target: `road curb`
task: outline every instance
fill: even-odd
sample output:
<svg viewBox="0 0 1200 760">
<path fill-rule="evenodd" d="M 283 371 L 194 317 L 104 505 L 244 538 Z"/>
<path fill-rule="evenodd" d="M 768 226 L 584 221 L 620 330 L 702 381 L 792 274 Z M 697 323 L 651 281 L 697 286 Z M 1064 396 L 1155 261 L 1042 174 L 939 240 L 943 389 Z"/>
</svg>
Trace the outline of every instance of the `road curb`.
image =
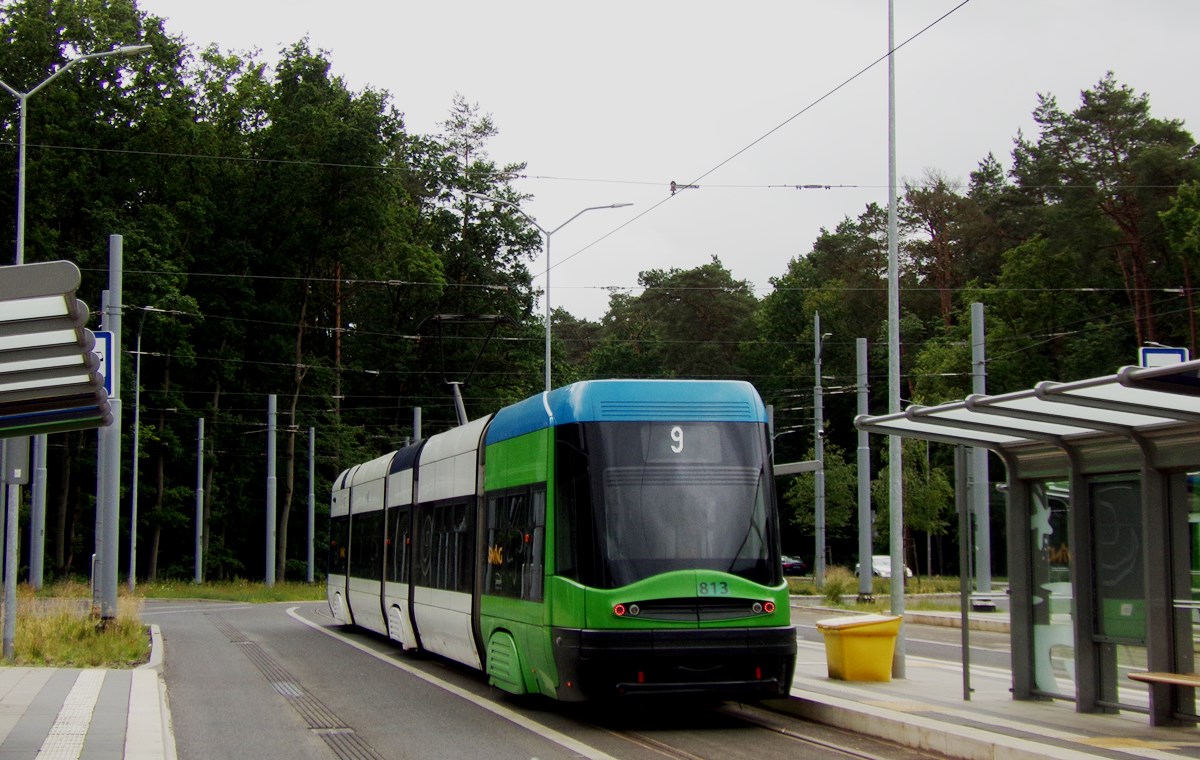
<svg viewBox="0 0 1200 760">
<path fill-rule="evenodd" d="M 151 653 L 148 662 L 135 669 L 129 700 L 127 732 L 125 751 L 126 760 L 161 758 L 165 760 L 177 760 L 177 753 L 163 668 L 165 649 L 161 630 L 157 624 L 148 625 L 151 641 Z"/>
<path fill-rule="evenodd" d="M 161 630 L 157 624 L 150 624 L 148 628 L 151 641 L 151 649 L 149 660 L 135 669 L 140 670 L 147 669 L 162 672 L 162 668 L 164 653 L 164 649 Z"/>
</svg>

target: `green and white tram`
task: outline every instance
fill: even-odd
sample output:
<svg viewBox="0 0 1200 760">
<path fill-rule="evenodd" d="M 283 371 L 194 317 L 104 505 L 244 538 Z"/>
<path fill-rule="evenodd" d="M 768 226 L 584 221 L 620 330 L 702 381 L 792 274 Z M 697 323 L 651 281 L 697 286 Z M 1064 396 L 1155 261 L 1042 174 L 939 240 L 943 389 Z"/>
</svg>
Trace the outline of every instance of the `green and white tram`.
<svg viewBox="0 0 1200 760">
<path fill-rule="evenodd" d="M 794 670 L 796 643 L 781 566 L 765 407 L 752 385 L 732 381 L 609 380 L 577 383 L 526 400 L 485 417 L 343 472 L 333 484 L 328 600 L 335 619 L 389 636 L 407 648 L 434 653 L 485 671 L 491 684 L 511 693 L 540 693 L 566 701 L 642 694 L 692 694 L 751 699 L 787 695 Z"/>
</svg>

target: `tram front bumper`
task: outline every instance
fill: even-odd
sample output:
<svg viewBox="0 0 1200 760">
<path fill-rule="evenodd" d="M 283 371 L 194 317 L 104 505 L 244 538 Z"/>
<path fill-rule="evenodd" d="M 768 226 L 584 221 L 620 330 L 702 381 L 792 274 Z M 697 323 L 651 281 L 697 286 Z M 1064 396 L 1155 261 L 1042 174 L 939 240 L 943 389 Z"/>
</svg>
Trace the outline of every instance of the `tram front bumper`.
<svg viewBox="0 0 1200 760">
<path fill-rule="evenodd" d="M 662 694 L 689 694 L 735 699 L 762 699 L 788 695 L 797 653 L 795 628 L 747 628 L 624 630 L 589 630 L 554 628 L 552 633 L 553 649 L 559 676 L 558 698 L 570 700 Z"/>
</svg>

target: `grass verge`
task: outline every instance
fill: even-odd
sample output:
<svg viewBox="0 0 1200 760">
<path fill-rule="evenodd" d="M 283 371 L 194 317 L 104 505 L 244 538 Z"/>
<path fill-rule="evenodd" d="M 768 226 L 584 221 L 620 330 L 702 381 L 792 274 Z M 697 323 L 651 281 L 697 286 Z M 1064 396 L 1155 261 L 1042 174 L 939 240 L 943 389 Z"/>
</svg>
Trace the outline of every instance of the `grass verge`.
<svg viewBox="0 0 1200 760">
<path fill-rule="evenodd" d="M 36 592 L 26 584 L 18 585 L 12 665 L 84 668 L 131 668 L 147 662 L 150 654 L 149 631 L 140 619 L 145 598 L 174 599 L 201 599 L 248 603 L 258 603 L 324 600 L 324 584 L 281 582 L 269 588 L 261 583 L 240 580 L 197 585 L 184 582 L 163 582 L 140 584 L 132 595 L 123 584 L 119 590 L 116 618 L 105 622 L 92 615 L 90 585 L 82 582 L 57 582 Z"/>
<path fill-rule="evenodd" d="M 143 600 L 139 597 L 122 596 L 118 598 L 117 617 L 104 622 L 91 614 L 90 589 L 85 583 L 62 583 L 35 593 L 31 587 L 24 585 L 18 587 L 12 664 L 27 666 L 129 668 L 147 662 L 150 654 L 150 635 L 140 616 Z"/>
<path fill-rule="evenodd" d="M 905 595 L 944 593 L 959 593 L 959 577 L 927 576 L 915 576 L 906 580 L 905 587 Z M 834 566 L 828 569 L 826 575 L 826 587 L 833 585 L 839 594 L 857 594 L 858 580 L 850 569 Z M 788 577 L 790 594 L 813 596 L 827 596 L 831 593 L 826 590 L 818 590 L 813 579 L 809 577 Z M 872 593 L 877 597 L 890 595 L 890 579 L 872 577 Z"/>
</svg>

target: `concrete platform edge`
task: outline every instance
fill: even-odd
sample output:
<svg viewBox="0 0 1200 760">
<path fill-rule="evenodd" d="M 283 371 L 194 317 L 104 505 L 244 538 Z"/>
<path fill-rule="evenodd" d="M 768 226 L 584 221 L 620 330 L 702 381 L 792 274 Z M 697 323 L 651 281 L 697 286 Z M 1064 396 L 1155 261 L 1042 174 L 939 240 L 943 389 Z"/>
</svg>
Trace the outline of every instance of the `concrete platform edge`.
<svg viewBox="0 0 1200 760">
<path fill-rule="evenodd" d="M 956 726 L 906 713 L 898 714 L 891 711 L 828 695 L 793 689 L 792 698 L 772 703 L 773 708 L 804 719 L 868 735 L 914 749 L 941 753 L 947 756 L 972 760 L 994 760 L 1001 758 L 1016 760 L 1036 760 L 1040 758 L 1054 758 L 1058 760 L 1090 760 L 1096 756 L 1092 753 L 1057 747 L 964 726 Z"/>
<path fill-rule="evenodd" d="M 906 623 L 929 625 L 942 627 L 961 628 L 961 617 L 956 614 L 952 615 L 918 612 L 912 612 L 905 610 L 904 619 Z M 971 615 L 968 619 L 969 630 L 1009 633 L 1011 629 L 1010 622 L 1007 618 L 997 618 L 993 619 Z"/>
</svg>

